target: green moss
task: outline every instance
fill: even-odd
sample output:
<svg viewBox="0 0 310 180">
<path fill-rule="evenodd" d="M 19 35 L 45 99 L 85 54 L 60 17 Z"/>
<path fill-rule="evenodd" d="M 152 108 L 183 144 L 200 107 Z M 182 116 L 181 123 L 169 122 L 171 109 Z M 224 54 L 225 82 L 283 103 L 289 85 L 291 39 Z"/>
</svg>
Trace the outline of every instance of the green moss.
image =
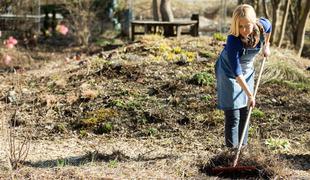
<svg viewBox="0 0 310 180">
<path fill-rule="evenodd" d="M 97 125 L 99 123 L 99 119 L 94 117 L 89 117 L 91 118 L 86 118 L 81 120 L 82 127 L 83 126 L 88 127 Z"/>
<path fill-rule="evenodd" d="M 251 114 L 253 117 L 258 118 L 263 118 L 265 115 L 266 114 L 262 111 L 256 108 L 254 108 Z"/>
<path fill-rule="evenodd" d="M 81 123 L 82 127 L 92 127 L 97 125 L 103 122 L 116 116 L 117 116 L 117 112 L 113 109 L 107 108 L 101 108 L 94 111 L 87 113 L 87 117 L 81 120 Z"/>
</svg>

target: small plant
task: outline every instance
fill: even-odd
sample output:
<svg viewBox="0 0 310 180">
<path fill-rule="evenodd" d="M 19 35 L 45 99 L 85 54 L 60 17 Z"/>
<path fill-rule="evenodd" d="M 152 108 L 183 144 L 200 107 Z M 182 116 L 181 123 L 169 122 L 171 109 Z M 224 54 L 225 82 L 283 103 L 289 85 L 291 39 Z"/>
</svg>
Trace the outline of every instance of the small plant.
<svg viewBox="0 0 310 180">
<path fill-rule="evenodd" d="M 173 52 L 176 54 L 180 54 L 182 52 L 182 48 L 178 46 L 173 48 Z"/>
<path fill-rule="evenodd" d="M 166 57 L 165 55 L 165 59 L 167 59 L 169 61 L 174 61 L 176 59 L 176 55 L 172 52 L 167 52 Z"/>
<path fill-rule="evenodd" d="M 94 126 L 100 122 L 100 120 L 98 118 L 94 117 L 89 117 L 91 118 L 86 118 L 81 120 L 81 125 L 84 127 L 89 127 Z"/>
<path fill-rule="evenodd" d="M 248 131 L 249 136 L 254 136 L 255 134 L 256 132 L 257 134 L 257 128 L 259 128 L 255 125 L 249 127 L 249 133 Z"/>
<path fill-rule="evenodd" d="M 125 104 L 122 100 L 118 99 L 114 99 L 116 100 L 112 100 L 109 104 L 109 106 L 113 107 L 124 108 L 125 106 Z"/>
<path fill-rule="evenodd" d="M 104 124 L 99 126 L 95 133 L 100 134 L 106 133 L 110 133 L 112 131 L 113 127 L 112 123 L 108 122 Z"/>
<path fill-rule="evenodd" d="M 134 110 L 140 107 L 141 106 L 139 102 L 135 101 L 130 101 L 126 103 L 126 108 L 124 109 L 129 110 Z"/>
<path fill-rule="evenodd" d="M 59 167 L 63 167 L 67 165 L 68 163 L 66 159 L 57 159 L 56 162 L 56 166 Z"/>
<path fill-rule="evenodd" d="M 142 117 L 138 119 L 137 122 L 143 124 L 145 124 L 149 121 L 144 117 Z"/>
<path fill-rule="evenodd" d="M 214 79 L 212 75 L 210 73 L 206 72 L 202 72 L 195 74 L 190 81 L 194 84 L 199 85 L 209 85 L 213 84 L 215 80 Z"/>
<path fill-rule="evenodd" d="M 66 124 L 60 123 L 58 124 L 54 127 L 54 130 L 59 133 L 63 133 L 67 132 L 67 129 L 65 125 Z"/>
<path fill-rule="evenodd" d="M 108 167 L 112 168 L 116 168 L 117 166 L 117 160 L 110 160 L 108 166 Z"/>
<path fill-rule="evenodd" d="M 148 135 L 153 136 L 157 134 L 158 132 L 159 131 L 155 128 L 152 128 L 152 127 L 148 129 Z"/>
<path fill-rule="evenodd" d="M 210 102 L 208 101 L 212 100 L 212 96 L 209 94 L 202 96 L 201 99 L 206 102 Z"/>
<path fill-rule="evenodd" d="M 276 151 L 285 152 L 289 150 L 290 146 L 290 144 L 288 140 L 286 139 L 274 138 L 270 138 L 265 140 L 265 144 L 266 144 L 268 148 L 274 151 Z"/>
<path fill-rule="evenodd" d="M 226 36 L 222 35 L 224 34 L 218 33 L 214 33 L 213 36 L 214 39 L 220 41 L 224 41 L 225 43 L 226 39 Z"/>
<path fill-rule="evenodd" d="M 79 133 L 79 137 L 83 138 L 88 136 L 88 134 L 86 130 L 80 130 Z"/>
<path fill-rule="evenodd" d="M 98 109 L 94 111 L 89 112 L 88 115 L 89 116 L 95 117 L 101 120 L 101 121 L 104 120 L 108 119 L 112 117 L 114 117 L 118 114 L 117 113 L 114 109 L 108 108 L 101 108 L 99 109 Z"/>
<path fill-rule="evenodd" d="M 83 127 L 94 127 L 99 125 L 103 123 L 103 122 L 108 120 L 116 116 L 117 114 L 117 113 L 114 109 L 106 108 L 101 108 L 94 111 L 89 112 L 86 114 L 86 118 L 81 119 L 80 124 Z"/>
<path fill-rule="evenodd" d="M 166 52 L 171 51 L 171 47 L 165 43 L 161 43 L 158 48 L 159 52 L 159 53 L 163 53 Z"/>
<path fill-rule="evenodd" d="M 186 61 L 188 62 L 192 62 L 196 57 L 196 53 L 187 51 L 185 51 L 181 54 L 184 55 L 186 57 Z"/>
<path fill-rule="evenodd" d="M 253 117 L 259 118 L 263 118 L 265 115 L 266 114 L 262 111 L 256 108 L 254 108 L 251 114 Z"/>
</svg>

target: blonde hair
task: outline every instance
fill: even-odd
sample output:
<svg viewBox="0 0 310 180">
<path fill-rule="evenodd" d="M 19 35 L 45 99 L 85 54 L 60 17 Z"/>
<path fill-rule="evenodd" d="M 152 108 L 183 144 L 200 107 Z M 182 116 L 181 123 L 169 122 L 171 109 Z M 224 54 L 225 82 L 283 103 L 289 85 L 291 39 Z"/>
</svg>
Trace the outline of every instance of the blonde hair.
<svg viewBox="0 0 310 180">
<path fill-rule="evenodd" d="M 255 11 L 253 7 L 247 4 L 244 4 L 237 6 L 233 13 L 232 22 L 230 28 L 230 34 L 231 34 L 237 37 L 239 36 L 239 24 L 240 18 L 245 18 L 251 22 L 251 23 L 255 24 L 256 22 L 256 15 Z"/>
</svg>

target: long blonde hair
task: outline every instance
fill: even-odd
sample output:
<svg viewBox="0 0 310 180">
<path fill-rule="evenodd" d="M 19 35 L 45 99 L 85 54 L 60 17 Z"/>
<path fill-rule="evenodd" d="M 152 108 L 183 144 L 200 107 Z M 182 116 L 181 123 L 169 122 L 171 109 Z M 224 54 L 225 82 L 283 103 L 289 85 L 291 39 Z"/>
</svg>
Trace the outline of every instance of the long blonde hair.
<svg viewBox="0 0 310 180">
<path fill-rule="evenodd" d="M 231 34 L 237 37 L 239 36 L 239 24 L 240 18 L 245 18 L 249 20 L 254 25 L 256 22 L 256 15 L 255 11 L 253 7 L 247 4 L 244 4 L 237 6 L 233 13 L 232 21 L 231 23 L 230 30 L 230 34 Z"/>
</svg>

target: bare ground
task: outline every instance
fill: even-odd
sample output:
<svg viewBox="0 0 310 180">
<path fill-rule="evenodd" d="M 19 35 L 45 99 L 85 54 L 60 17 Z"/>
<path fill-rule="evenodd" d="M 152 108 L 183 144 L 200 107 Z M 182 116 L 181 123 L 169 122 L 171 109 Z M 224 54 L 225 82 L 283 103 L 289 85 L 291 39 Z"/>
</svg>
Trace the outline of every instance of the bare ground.
<svg viewBox="0 0 310 180">
<path fill-rule="evenodd" d="M 205 168 L 213 164 L 225 164 L 228 158 L 226 149 L 223 144 L 223 115 L 221 111 L 216 110 L 216 102 L 213 67 L 215 59 L 221 48 L 221 43 L 208 38 L 184 38 L 177 40 L 149 39 L 106 51 L 97 48 L 91 49 L 88 54 L 82 53 L 81 59 L 70 57 L 72 50 L 54 54 L 43 53 L 39 56 L 45 57 L 46 61 L 35 61 L 33 67 L 28 70 L 15 73 L 5 72 L 1 74 L 1 99 L 0 103 L 1 115 L 1 123 L 0 176 L 4 178 L 31 179 L 153 179 L 218 179 L 208 175 Z M 252 117 L 249 152 L 241 157 L 240 164 L 249 164 L 257 166 L 263 172 L 252 179 L 283 178 L 309 179 L 310 175 L 309 169 L 310 143 L 309 125 L 310 114 L 309 87 L 296 88 L 284 83 L 276 82 L 262 84 L 259 91 L 257 107 L 265 115 Z M 16 135 L 17 145 L 30 135 L 30 150 L 28 156 L 16 170 L 10 170 L 8 160 L 8 132 L 9 128 Z M 211 76 L 203 76 L 203 82 L 193 78 L 194 74 L 205 72 Z M 284 143 L 277 141 L 267 145 L 265 141 L 280 138 Z M 223 155 L 225 162 L 216 162 L 216 157 Z"/>
</svg>

